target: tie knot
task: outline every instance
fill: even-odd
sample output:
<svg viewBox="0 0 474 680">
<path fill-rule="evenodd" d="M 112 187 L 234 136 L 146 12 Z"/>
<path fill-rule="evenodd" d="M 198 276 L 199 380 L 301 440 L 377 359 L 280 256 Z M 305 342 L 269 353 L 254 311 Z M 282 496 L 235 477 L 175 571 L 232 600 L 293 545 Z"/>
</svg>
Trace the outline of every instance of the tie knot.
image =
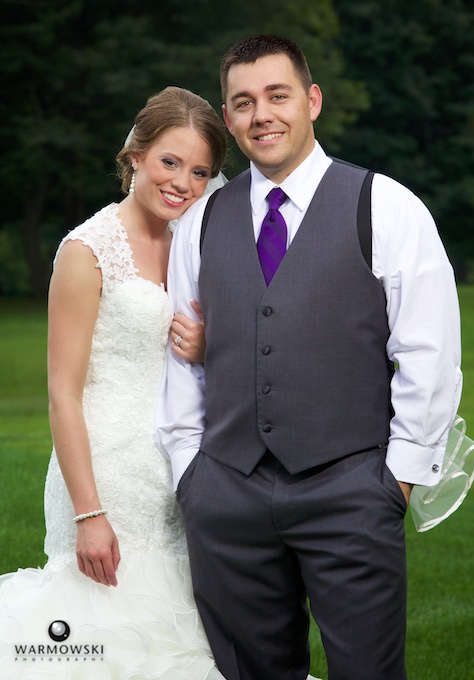
<svg viewBox="0 0 474 680">
<path fill-rule="evenodd" d="M 269 205 L 269 209 L 274 210 L 279 210 L 279 209 L 285 201 L 287 197 L 283 190 L 278 187 L 276 187 L 270 191 L 267 196 L 268 201 Z"/>
</svg>

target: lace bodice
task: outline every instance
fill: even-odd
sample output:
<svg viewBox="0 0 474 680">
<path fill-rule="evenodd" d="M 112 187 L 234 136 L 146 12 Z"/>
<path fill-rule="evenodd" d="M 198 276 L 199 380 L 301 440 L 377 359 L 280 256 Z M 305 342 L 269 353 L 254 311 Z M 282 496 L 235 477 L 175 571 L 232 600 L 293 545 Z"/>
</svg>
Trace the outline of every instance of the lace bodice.
<svg viewBox="0 0 474 680">
<path fill-rule="evenodd" d="M 92 342 L 91 356 L 84 393 L 83 408 L 89 436 L 94 473 L 101 503 L 118 537 L 122 558 L 129 553 L 161 550 L 180 553 L 186 548 L 181 519 L 172 491 L 169 465 L 153 443 L 154 408 L 162 374 L 171 318 L 171 310 L 165 288 L 138 276 L 125 230 L 117 216 L 118 205 L 111 204 L 69 233 L 60 245 L 71 239 L 79 240 L 92 250 L 102 277 L 102 294 Z M 75 559 L 76 528 L 72 521 L 73 509 L 53 450 L 45 491 L 45 510 L 47 531 L 45 550 L 53 567 L 61 568 L 66 563 Z"/>
</svg>

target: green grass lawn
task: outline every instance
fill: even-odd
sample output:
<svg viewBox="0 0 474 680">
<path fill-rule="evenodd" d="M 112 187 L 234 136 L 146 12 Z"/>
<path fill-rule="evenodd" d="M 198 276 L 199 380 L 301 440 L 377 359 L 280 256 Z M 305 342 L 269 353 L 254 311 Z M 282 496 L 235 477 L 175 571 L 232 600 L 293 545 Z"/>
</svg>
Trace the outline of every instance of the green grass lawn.
<svg viewBox="0 0 474 680">
<path fill-rule="evenodd" d="M 42 493 L 51 446 L 51 442 L 47 414 L 46 367 L 46 307 L 24 299 L 13 300 L 0 298 L 0 510 L 0 573 L 15 570 L 19 567 L 43 565 L 45 560 L 42 550 L 44 530 Z"/>
<path fill-rule="evenodd" d="M 44 533 L 43 510 L 43 488 L 51 447 L 47 415 L 46 372 L 46 306 L 20 299 L 0 299 L 0 574 L 23 567 L 42 566 L 46 560 L 42 550 Z M 438 527 L 424 534 L 417 534 L 409 512 L 406 521 L 409 576 L 409 601 L 407 661 L 410 680 L 466 680 L 474 676 L 474 659 L 472 636 L 474 625 L 474 588 L 470 580 L 474 573 L 474 489 L 457 512 Z M 462 317 L 464 389 L 460 412 L 468 423 L 468 433 L 474 439 L 474 287 L 460 287 Z M 312 672 L 320 677 L 328 678 L 317 628 L 313 625 L 311 639 L 313 664 Z"/>
</svg>

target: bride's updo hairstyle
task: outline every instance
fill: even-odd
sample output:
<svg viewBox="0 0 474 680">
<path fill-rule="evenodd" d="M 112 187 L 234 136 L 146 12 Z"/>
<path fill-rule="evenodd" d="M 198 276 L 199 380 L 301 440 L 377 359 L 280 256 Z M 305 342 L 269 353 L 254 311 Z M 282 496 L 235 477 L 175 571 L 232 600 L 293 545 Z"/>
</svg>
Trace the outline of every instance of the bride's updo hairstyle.
<svg viewBox="0 0 474 680">
<path fill-rule="evenodd" d="M 227 147 L 226 128 L 223 122 L 209 103 L 204 99 L 188 90 L 177 87 L 167 87 L 159 93 L 151 96 L 142 110 L 137 114 L 133 128 L 128 136 L 122 149 L 116 157 L 117 173 L 122 182 L 121 188 L 124 194 L 128 193 L 133 173 L 131 161 L 131 155 L 144 155 L 159 138 L 163 133 L 172 128 L 187 128 L 192 127 L 209 145 L 211 152 L 212 160 L 211 177 L 216 177 L 224 165 Z"/>
</svg>

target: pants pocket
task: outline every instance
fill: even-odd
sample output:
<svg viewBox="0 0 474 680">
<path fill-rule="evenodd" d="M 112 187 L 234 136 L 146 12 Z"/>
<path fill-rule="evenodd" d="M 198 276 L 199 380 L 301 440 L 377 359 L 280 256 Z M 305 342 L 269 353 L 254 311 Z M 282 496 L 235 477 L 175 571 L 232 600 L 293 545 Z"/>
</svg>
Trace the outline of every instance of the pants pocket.
<svg viewBox="0 0 474 680">
<path fill-rule="evenodd" d="M 197 461 L 200 455 L 200 451 L 198 451 L 184 472 L 179 481 L 176 491 L 176 496 L 179 503 L 181 503 L 189 487 L 194 471 L 196 467 Z"/>
</svg>

